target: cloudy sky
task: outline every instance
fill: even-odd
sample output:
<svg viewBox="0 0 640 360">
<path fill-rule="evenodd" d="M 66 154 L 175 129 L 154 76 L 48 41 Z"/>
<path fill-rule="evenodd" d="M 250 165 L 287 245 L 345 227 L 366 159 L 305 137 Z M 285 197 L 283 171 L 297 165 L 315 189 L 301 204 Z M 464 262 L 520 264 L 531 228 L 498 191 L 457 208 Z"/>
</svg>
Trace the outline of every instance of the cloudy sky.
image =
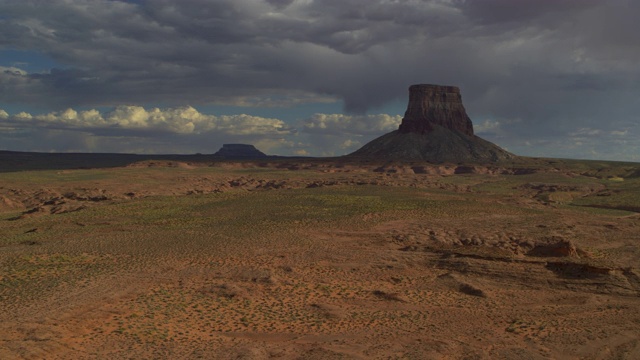
<svg viewBox="0 0 640 360">
<path fill-rule="evenodd" d="M 133 1 L 97 0 L 0 0 L 0 150 L 162 153 L 213 153 L 224 143 L 251 143 L 268 154 L 325 156 L 349 153 L 373 138 L 397 128 L 405 110 L 410 84 L 428 83 L 460 86 L 465 106 L 479 135 L 519 155 L 640 161 L 640 0 L 145 0 Z"/>
</svg>

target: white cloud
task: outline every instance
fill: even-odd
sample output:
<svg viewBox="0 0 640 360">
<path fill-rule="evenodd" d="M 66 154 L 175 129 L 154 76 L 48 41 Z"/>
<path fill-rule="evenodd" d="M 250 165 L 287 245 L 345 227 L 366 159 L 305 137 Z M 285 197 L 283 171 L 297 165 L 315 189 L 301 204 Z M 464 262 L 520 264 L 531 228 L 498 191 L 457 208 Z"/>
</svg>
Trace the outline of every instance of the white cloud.
<svg viewBox="0 0 640 360">
<path fill-rule="evenodd" d="M 583 136 L 581 137 L 588 136 L 586 137 L 596 136 L 600 135 L 603 131 L 599 129 L 587 128 L 580 128 L 575 131 L 569 133 L 570 136 L 574 137 L 578 137 Z"/>
<path fill-rule="evenodd" d="M 500 121 L 494 120 L 486 120 L 479 124 L 474 124 L 473 129 L 474 127 L 474 132 L 479 133 L 496 133 L 500 132 L 501 128 L 501 124 Z"/>
<path fill-rule="evenodd" d="M 629 134 L 629 131 L 627 130 L 613 130 L 615 131 L 611 131 L 610 134 L 616 136 L 625 136 Z"/>
<path fill-rule="evenodd" d="M 483 137 L 491 138 L 497 140 L 512 137 L 512 129 L 523 121 L 519 118 L 504 118 L 502 119 L 487 119 L 479 123 L 473 125 L 474 131 L 476 135 Z"/>
<path fill-rule="evenodd" d="M 26 122 L 32 119 L 33 117 L 32 115 L 26 112 L 21 112 L 11 117 L 11 119 L 15 119 L 22 122 Z"/>
<path fill-rule="evenodd" d="M 184 107 L 163 109 L 155 108 L 148 110 L 139 106 L 123 106 L 117 106 L 114 110 L 103 114 L 94 109 L 80 112 L 70 108 L 64 111 L 37 115 L 22 112 L 12 116 L 0 116 L 3 121 L 13 126 L 18 126 L 63 129 L 93 132 L 104 130 L 120 131 L 124 135 L 127 131 L 146 132 L 154 133 L 158 132 L 178 134 L 202 134 L 214 132 L 231 135 L 262 136 L 281 136 L 291 133 L 292 129 L 281 120 L 247 115 L 225 115 L 219 116 L 203 114 L 191 106 Z"/>
<path fill-rule="evenodd" d="M 218 118 L 213 121 L 208 121 L 206 125 L 214 125 L 212 130 L 217 130 L 235 135 L 255 135 L 257 134 L 264 135 L 290 134 L 293 130 L 285 124 L 282 120 L 258 117 L 244 114 L 230 116 L 226 115 Z"/>
<path fill-rule="evenodd" d="M 397 130 L 402 120 L 402 116 L 383 114 L 361 115 L 327 114 L 317 113 L 310 117 L 299 122 L 300 134 L 308 136 L 309 145 L 308 149 L 313 155 L 328 156 L 337 156 L 346 154 L 355 150 L 363 144 L 382 134 Z"/>
<path fill-rule="evenodd" d="M 294 142 L 289 139 L 285 138 L 259 138 L 252 142 L 255 147 L 264 152 L 268 154 L 280 154 L 285 150 L 289 155 L 291 152 L 291 150 L 294 146 Z"/>
<path fill-rule="evenodd" d="M 9 117 L 8 113 L 5 110 L 1 109 L 0 110 L 0 120 L 3 120 L 8 118 Z"/>
<path fill-rule="evenodd" d="M 311 117 L 302 121 L 302 131 L 309 133 L 332 135 L 352 134 L 361 135 L 380 134 L 396 130 L 400 124 L 402 119 L 401 115 L 392 116 L 387 114 L 367 115 L 361 115 L 355 116 L 340 114 L 324 114 L 316 113 Z"/>
<path fill-rule="evenodd" d="M 8 75 L 19 76 L 24 76 L 28 74 L 26 71 L 16 67 L 8 67 L 0 66 L 0 73 L 3 73 Z"/>
<path fill-rule="evenodd" d="M 359 141 L 355 141 L 351 139 L 349 139 L 345 141 L 339 146 L 343 149 L 347 149 L 354 150 L 362 145 Z"/>
</svg>

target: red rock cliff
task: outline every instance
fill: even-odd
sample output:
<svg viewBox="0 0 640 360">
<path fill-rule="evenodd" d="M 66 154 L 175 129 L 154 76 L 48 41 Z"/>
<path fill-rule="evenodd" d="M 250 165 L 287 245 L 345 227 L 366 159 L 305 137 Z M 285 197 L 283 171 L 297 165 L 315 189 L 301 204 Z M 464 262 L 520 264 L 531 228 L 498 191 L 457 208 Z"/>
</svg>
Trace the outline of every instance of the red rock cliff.
<svg viewBox="0 0 640 360">
<path fill-rule="evenodd" d="M 399 128 L 399 133 L 413 133 L 426 134 L 433 130 L 433 124 L 470 136 L 474 136 L 472 123 L 463 105 L 459 88 L 454 86 L 444 86 L 427 84 L 411 85 L 409 91 L 409 101 L 408 106 L 401 124 Z"/>
</svg>

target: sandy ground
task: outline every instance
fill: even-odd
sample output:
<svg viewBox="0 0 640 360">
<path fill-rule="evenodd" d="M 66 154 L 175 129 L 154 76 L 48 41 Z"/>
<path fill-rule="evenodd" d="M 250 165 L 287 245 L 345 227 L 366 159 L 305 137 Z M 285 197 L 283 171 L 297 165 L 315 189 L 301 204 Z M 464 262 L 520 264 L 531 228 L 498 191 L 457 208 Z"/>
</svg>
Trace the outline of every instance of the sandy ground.
<svg viewBox="0 0 640 360">
<path fill-rule="evenodd" d="M 124 168 L 7 173 L 0 175 L 0 359 L 139 359 L 144 358 L 241 359 L 640 359 L 640 215 L 633 209 L 639 184 L 638 178 L 596 177 L 566 170 L 531 171 L 519 176 L 514 169 L 472 169 L 456 175 L 455 167 L 373 167 L 291 164 L 285 166 L 224 163 L 211 168 L 179 162 L 147 162 Z"/>
</svg>

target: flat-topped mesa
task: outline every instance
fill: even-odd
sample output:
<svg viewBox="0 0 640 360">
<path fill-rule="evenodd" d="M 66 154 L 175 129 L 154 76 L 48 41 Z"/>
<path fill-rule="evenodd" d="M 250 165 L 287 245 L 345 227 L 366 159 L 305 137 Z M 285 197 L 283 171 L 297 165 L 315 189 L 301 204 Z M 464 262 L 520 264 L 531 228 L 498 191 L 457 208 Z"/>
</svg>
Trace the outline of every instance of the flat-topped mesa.
<svg viewBox="0 0 640 360">
<path fill-rule="evenodd" d="M 223 144 L 222 148 L 213 155 L 218 156 L 226 158 L 247 158 L 245 159 L 254 158 L 260 158 L 268 156 L 257 149 L 253 145 L 247 144 Z"/>
<path fill-rule="evenodd" d="M 425 134 L 434 130 L 433 125 L 438 125 L 447 129 L 471 136 L 474 135 L 472 123 L 463 105 L 459 88 L 454 86 L 445 86 L 426 84 L 410 85 L 409 92 L 409 101 L 408 106 L 401 124 L 399 128 L 399 133 L 414 133 Z"/>
</svg>

